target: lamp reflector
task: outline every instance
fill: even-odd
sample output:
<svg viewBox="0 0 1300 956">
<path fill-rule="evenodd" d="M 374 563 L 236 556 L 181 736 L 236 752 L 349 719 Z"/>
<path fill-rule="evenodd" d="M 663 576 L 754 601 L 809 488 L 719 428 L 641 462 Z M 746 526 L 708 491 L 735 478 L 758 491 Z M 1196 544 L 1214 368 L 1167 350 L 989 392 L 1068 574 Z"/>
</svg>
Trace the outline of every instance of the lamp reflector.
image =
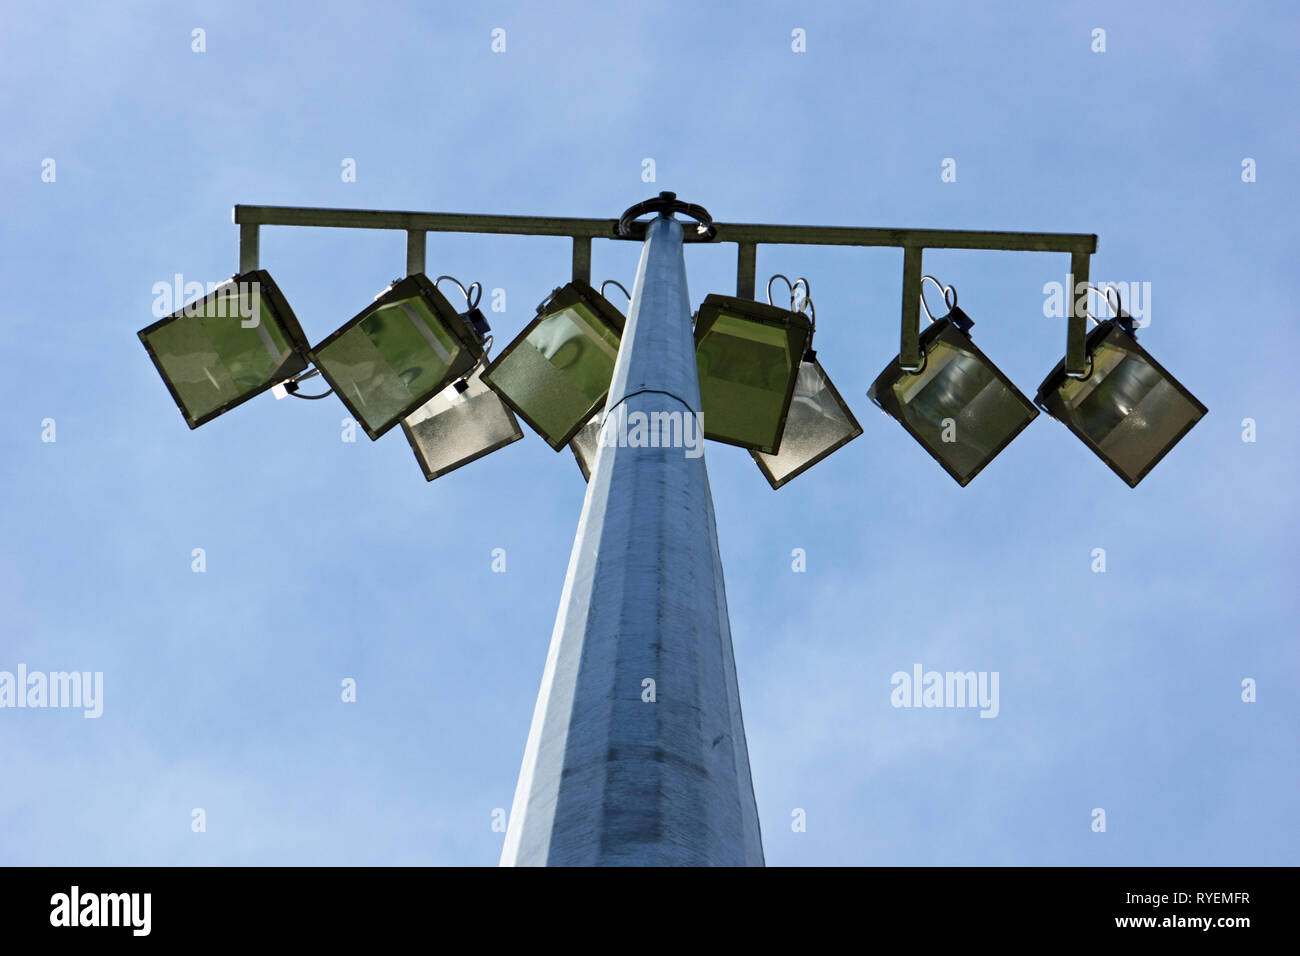
<svg viewBox="0 0 1300 956">
<path fill-rule="evenodd" d="M 815 357 L 810 351 L 799 365 L 795 389 L 786 419 L 778 454 L 750 451 L 753 458 L 773 488 L 778 489 L 861 434 L 861 427 Z"/>
<path fill-rule="evenodd" d="M 1041 408 L 1063 423 L 1131 487 L 1135 487 L 1206 413 L 1208 409 L 1148 354 L 1124 326 L 1127 315 L 1100 323 L 1089 332 L 1086 343 L 1091 373 L 1083 380 L 1067 377 L 1062 360 L 1039 387 L 1036 400 Z"/>
<path fill-rule="evenodd" d="M 427 479 L 431 481 L 522 438 L 523 433 L 510 409 L 481 380 L 481 371 L 477 370 L 466 379 L 454 382 L 402 421 L 402 428 Z"/>
<path fill-rule="evenodd" d="M 602 426 L 604 419 L 603 409 L 599 411 L 582 427 L 570 442 L 569 446 L 585 480 L 589 481 L 598 451 Z"/>
<path fill-rule="evenodd" d="M 885 413 L 896 419 L 963 488 L 1038 415 L 1038 410 L 971 340 L 962 327 L 970 328 L 971 320 L 954 307 L 949 315 L 931 322 L 919 336 L 923 367 L 911 373 L 903 368 L 896 357 L 878 376 L 867 394 Z"/>
</svg>

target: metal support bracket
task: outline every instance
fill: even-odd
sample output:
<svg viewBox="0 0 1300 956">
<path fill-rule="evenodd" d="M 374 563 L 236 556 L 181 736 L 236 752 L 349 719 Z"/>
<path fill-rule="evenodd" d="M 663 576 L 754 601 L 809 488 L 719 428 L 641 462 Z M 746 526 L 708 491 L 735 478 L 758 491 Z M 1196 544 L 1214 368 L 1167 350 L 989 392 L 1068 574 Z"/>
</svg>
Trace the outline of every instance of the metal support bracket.
<svg viewBox="0 0 1300 956">
<path fill-rule="evenodd" d="M 1090 255 L 1086 252 L 1076 251 L 1071 253 L 1071 267 L 1067 291 L 1068 311 L 1065 371 L 1070 377 L 1079 378 L 1087 375 L 1089 364 L 1086 352 L 1087 318 L 1086 308 L 1090 266 Z"/>
<path fill-rule="evenodd" d="M 756 244 L 751 242 L 742 242 L 738 244 L 736 296 L 740 298 L 750 300 L 755 299 L 756 274 Z"/>
<path fill-rule="evenodd" d="M 255 223 L 241 222 L 240 226 L 239 249 L 239 274 L 257 270 L 259 266 L 259 225 Z"/>
<path fill-rule="evenodd" d="M 572 280 L 591 285 L 591 236 L 574 236 L 572 254 Z"/>
<path fill-rule="evenodd" d="M 904 256 L 899 363 L 904 369 L 915 370 L 921 367 L 919 340 L 920 306 L 923 247 L 910 245 L 904 247 Z"/>
<path fill-rule="evenodd" d="M 426 267 L 426 241 L 427 235 L 424 231 L 416 230 L 408 230 L 407 235 L 406 275 L 409 276 L 424 272 Z"/>
</svg>

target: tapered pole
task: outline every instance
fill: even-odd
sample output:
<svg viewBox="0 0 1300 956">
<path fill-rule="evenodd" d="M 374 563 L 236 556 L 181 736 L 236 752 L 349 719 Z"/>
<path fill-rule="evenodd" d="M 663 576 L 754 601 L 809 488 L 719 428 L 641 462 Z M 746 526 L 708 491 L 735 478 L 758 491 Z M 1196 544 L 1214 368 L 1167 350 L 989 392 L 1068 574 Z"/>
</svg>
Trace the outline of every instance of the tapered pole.
<svg viewBox="0 0 1300 956">
<path fill-rule="evenodd" d="M 763 865 L 763 853 L 744 733 L 714 514 L 698 426 L 700 401 L 680 224 L 666 214 L 649 223 L 606 409 L 605 428 L 584 501 L 503 848 L 501 865 Z M 682 422 L 678 447 L 642 446 L 634 435 L 639 412 L 671 433 L 671 423 Z"/>
</svg>

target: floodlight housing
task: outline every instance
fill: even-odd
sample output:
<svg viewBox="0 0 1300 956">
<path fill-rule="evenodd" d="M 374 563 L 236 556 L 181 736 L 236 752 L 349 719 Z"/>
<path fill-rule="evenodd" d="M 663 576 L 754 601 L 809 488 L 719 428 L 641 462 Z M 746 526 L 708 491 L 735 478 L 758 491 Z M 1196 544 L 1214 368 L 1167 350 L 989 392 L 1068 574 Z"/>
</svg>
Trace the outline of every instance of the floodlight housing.
<svg viewBox="0 0 1300 956">
<path fill-rule="evenodd" d="M 137 332 L 140 339 L 190 428 L 194 429 L 307 369 L 308 343 L 291 309 L 268 272 L 253 270 L 233 277 L 202 298 Z"/>
<path fill-rule="evenodd" d="M 811 334 L 811 321 L 802 313 L 732 296 L 712 294 L 705 298 L 696 316 L 695 337 L 704 437 L 769 454 L 778 453 L 797 379 L 800 357 L 805 353 Z"/>
<path fill-rule="evenodd" d="M 585 480 L 589 481 L 599 447 L 604 415 L 603 409 L 598 409 L 596 413 L 584 424 L 570 442 L 569 447 Z"/>
<path fill-rule="evenodd" d="M 921 367 L 908 371 L 896 356 L 869 387 L 868 398 L 903 426 L 959 484 L 964 487 L 1038 415 L 1038 410 L 972 341 L 967 333 L 974 321 L 954 305 L 946 316 L 932 321 L 920 334 Z"/>
<path fill-rule="evenodd" d="M 481 366 L 465 379 L 456 380 L 402 421 L 403 431 L 418 460 L 427 480 L 431 481 L 522 438 L 523 433 L 514 415 L 495 393 L 481 381 Z"/>
<path fill-rule="evenodd" d="M 415 274 L 394 282 L 376 300 L 311 350 L 312 359 L 327 382 L 373 441 L 475 367 L 484 352 L 469 320 L 459 315 L 426 275 Z"/>
<path fill-rule="evenodd" d="M 1121 312 L 1118 317 L 1099 322 L 1085 339 L 1090 372 L 1082 380 L 1067 376 L 1063 361 L 1045 378 L 1036 395 L 1036 403 L 1052 417 L 1063 423 L 1131 487 L 1135 487 L 1207 412 L 1207 408 L 1138 344 L 1132 318 Z"/>
<path fill-rule="evenodd" d="M 623 314 L 587 283 L 576 280 L 554 291 L 539 305 L 536 317 L 491 363 L 482 374 L 482 380 L 556 451 L 563 449 L 597 410 L 606 402 L 625 321 Z"/>
<path fill-rule="evenodd" d="M 773 489 L 778 489 L 861 434 L 862 428 L 820 365 L 813 350 L 809 349 L 799 366 L 795 388 L 786 419 L 778 454 L 751 451 L 751 455 Z"/>
</svg>

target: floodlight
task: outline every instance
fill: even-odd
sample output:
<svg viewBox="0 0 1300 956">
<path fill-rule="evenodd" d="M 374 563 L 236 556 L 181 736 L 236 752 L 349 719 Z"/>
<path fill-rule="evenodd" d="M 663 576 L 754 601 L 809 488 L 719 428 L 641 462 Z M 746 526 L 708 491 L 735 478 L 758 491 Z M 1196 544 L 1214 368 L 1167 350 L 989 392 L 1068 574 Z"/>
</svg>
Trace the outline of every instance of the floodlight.
<svg viewBox="0 0 1300 956">
<path fill-rule="evenodd" d="M 778 452 L 796 384 L 800 356 L 805 353 L 812 329 L 808 317 L 798 312 L 735 297 L 712 294 L 705 298 L 696 316 L 695 337 L 704 437 L 770 454 Z"/>
<path fill-rule="evenodd" d="M 137 333 L 189 426 L 192 430 L 308 368 L 308 343 L 289 305 L 267 271 L 253 270 L 228 280 L 203 297 Z"/>
<path fill-rule="evenodd" d="M 777 489 L 825 458 L 862 433 L 861 427 L 819 363 L 811 344 L 815 335 L 815 308 L 811 299 L 808 279 L 800 277 L 792 285 L 784 275 L 775 275 L 768 281 L 769 301 L 772 283 L 778 278 L 784 279 L 790 287 L 792 310 L 809 314 L 811 327 L 807 347 L 799 366 L 794 391 L 777 455 L 751 450 L 751 455 L 773 488 Z M 803 299 L 796 301 L 796 290 L 802 285 L 804 289 Z"/>
<path fill-rule="evenodd" d="M 426 275 L 415 274 L 396 281 L 376 297 L 374 302 L 312 349 L 312 357 L 323 376 L 373 441 L 473 369 L 483 353 L 470 319 L 457 313 Z"/>
<path fill-rule="evenodd" d="M 1208 409 L 1146 352 L 1137 342 L 1134 321 L 1117 306 L 1115 318 L 1099 322 L 1088 334 L 1085 345 L 1090 367 L 1086 377 L 1079 379 L 1066 375 L 1063 360 L 1044 380 L 1035 398 L 1039 407 L 1064 424 L 1131 487 L 1135 487 L 1206 413 Z"/>
<path fill-rule="evenodd" d="M 481 379 L 558 452 L 570 442 L 595 411 L 605 405 L 624 324 L 624 316 L 589 284 L 576 280 L 554 291 L 538 307 L 537 315 L 485 370 Z"/>
<path fill-rule="evenodd" d="M 499 397 L 481 381 L 481 366 L 465 379 L 458 379 L 402 421 L 402 427 L 426 477 L 430 481 L 522 438 L 523 434 L 515 417 Z"/>
<path fill-rule="evenodd" d="M 598 451 L 604 418 L 603 403 L 581 427 L 568 445 L 576 461 L 585 481 L 589 481 Z M 608 279 L 600 285 L 600 294 L 604 296 L 607 285 L 617 286 L 630 301 L 632 296 L 625 287 L 616 280 Z"/>
<path fill-rule="evenodd" d="M 796 384 L 777 455 L 751 451 L 753 458 L 773 488 L 778 489 L 861 434 L 862 428 L 816 359 L 816 353 L 810 349 L 804 356 L 799 366 Z"/>
<path fill-rule="evenodd" d="M 568 445 L 571 450 L 585 480 L 589 481 L 599 447 L 604 415 L 603 409 L 599 409 L 580 429 Z"/>
<path fill-rule="evenodd" d="M 994 364 L 971 342 L 968 332 L 974 321 L 956 306 L 956 290 L 941 286 L 952 299 L 948 315 L 931 320 L 920 336 L 921 366 L 915 369 L 904 368 L 897 356 L 878 376 L 867 394 L 885 413 L 896 419 L 963 488 L 1038 415 L 1038 410 Z M 922 279 L 938 283 L 928 275 Z"/>
<path fill-rule="evenodd" d="M 426 477 L 430 481 L 522 438 L 523 434 L 513 413 L 480 379 L 491 347 L 490 327 L 477 305 L 482 289 L 479 283 L 472 283 L 467 291 L 454 277 L 442 276 L 435 280 L 435 286 L 444 281 L 454 282 L 465 297 L 468 311 L 461 316 L 471 328 L 484 353 L 470 374 L 454 381 L 413 413 L 402 420 L 402 429 Z"/>
</svg>

